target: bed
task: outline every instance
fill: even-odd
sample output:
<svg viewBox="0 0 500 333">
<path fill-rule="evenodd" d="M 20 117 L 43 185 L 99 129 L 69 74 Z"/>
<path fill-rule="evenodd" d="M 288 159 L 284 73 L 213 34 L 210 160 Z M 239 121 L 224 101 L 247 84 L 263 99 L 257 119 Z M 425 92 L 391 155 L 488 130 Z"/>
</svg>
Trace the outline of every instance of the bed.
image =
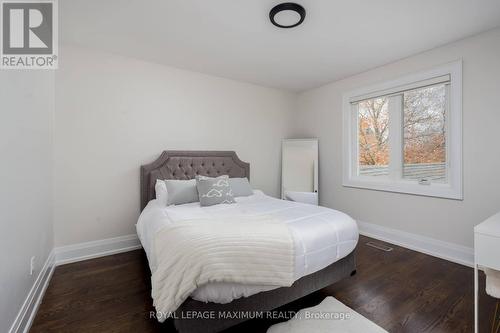
<svg viewBox="0 0 500 333">
<path fill-rule="evenodd" d="M 356 223 L 347 215 L 331 209 L 272 198 L 257 190 L 250 196 L 237 198 L 236 204 L 202 207 L 197 203 L 165 207 L 155 202 L 155 184 L 157 179 L 191 179 L 199 175 L 213 177 L 224 175 L 231 177 L 250 177 L 250 165 L 240 160 L 234 151 L 164 151 L 159 158 L 152 163 L 141 167 L 141 215 L 137 224 L 137 232 L 147 256 L 151 271 L 155 272 L 157 260 L 151 248 L 151 241 L 155 234 L 169 221 L 202 216 L 219 217 L 242 214 L 268 214 L 285 221 L 293 235 L 295 250 L 295 268 L 296 280 L 291 287 L 275 287 L 218 282 L 209 283 L 201 286 L 175 311 L 180 314 L 196 312 L 217 313 L 239 311 L 269 311 L 323 288 L 355 273 L 355 259 L 353 251 L 357 243 L 358 233 Z M 182 315 L 177 315 L 173 320 L 178 332 L 217 332 L 247 320 L 243 317 L 200 319 L 186 318 Z"/>
</svg>

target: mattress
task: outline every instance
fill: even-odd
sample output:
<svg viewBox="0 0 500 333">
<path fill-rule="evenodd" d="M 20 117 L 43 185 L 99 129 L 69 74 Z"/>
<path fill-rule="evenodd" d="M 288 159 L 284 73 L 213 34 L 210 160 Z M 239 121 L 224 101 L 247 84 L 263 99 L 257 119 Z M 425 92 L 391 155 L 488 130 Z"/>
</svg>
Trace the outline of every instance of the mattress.
<svg viewBox="0 0 500 333">
<path fill-rule="evenodd" d="M 328 208 L 295 202 L 280 200 L 266 195 L 257 189 L 252 196 L 244 197 L 238 197 L 235 204 L 200 207 L 199 202 L 166 207 L 161 205 L 155 200 L 151 200 L 141 214 L 136 226 L 138 235 L 147 256 L 151 272 L 155 272 L 157 263 L 153 249 L 153 242 L 156 234 L 161 228 L 170 223 L 190 219 L 264 215 L 270 215 L 287 223 L 293 235 L 295 254 L 295 278 L 297 279 L 320 270 L 343 258 L 353 251 L 356 246 L 359 236 L 356 222 L 350 217 L 344 213 Z M 201 285 L 191 296 L 195 300 L 207 302 L 222 303 L 228 303 L 237 298 L 250 296 L 260 292 L 271 290 L 277 287 L 218 282 Z"/>
</svg>

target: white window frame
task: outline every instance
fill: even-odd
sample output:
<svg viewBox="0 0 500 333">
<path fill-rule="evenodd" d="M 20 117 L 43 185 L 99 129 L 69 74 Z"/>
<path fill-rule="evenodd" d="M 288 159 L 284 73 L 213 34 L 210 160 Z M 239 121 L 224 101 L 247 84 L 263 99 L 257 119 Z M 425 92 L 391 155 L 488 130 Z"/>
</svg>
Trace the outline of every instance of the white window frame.
<svg viewBox="0 0 500 333">
<path fill-rule="evenodd" d="M 463 200 L 462 161 L 462 61 L 458 60 L 432 69 L 345 93 L 343 97 L 343 186 L 401 193 Z M 447 184 L 439 183 L 421 184 L 417 181 L 402 179 L 402 151 L 403 147 L 402 130 L 402 114 L 398 112 L 391 112 L 391 106 L 389 103 L 389 147 L 401 147 L 401 150 L 390 149 L 389 177 L 381 176 L 376 177 L 358 175 L 358 111 L 352 104 L 352 100 L 357 100 L 385 95 L 389 92 L 406 90 L 410 87 L 414 86 L 418 87 L 420 82 L 428 82 L 447 75 L 450 77 L 450 83 L 447 87 L 447 95 L 448 99 L 446 119 L 447 177 Z"/>
</svg>

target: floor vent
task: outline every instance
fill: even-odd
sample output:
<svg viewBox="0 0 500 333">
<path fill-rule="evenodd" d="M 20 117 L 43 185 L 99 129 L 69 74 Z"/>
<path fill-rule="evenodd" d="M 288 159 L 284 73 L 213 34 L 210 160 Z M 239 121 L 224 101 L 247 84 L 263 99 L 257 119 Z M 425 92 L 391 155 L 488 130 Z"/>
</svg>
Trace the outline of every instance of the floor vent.
<svg viewBox="0 0 500 333">
<path fill-rule="evenodd" d="M 378 244 L 373 242 L 367 242 L 366 245 L 377 249 L 380 250 L 387 252 L 389 252 L 393 250 L 393 248 L 382 244 Z"/>
</svg>

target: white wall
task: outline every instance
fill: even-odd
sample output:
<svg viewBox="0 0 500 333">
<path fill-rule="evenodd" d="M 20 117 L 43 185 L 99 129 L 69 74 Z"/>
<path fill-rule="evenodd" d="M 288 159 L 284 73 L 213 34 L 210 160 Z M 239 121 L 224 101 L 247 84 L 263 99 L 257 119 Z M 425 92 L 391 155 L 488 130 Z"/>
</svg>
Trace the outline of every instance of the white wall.
<svg viewBox="0 0 500 333">
<path fill-rule="evenodd" d="M 290 111 L 296 96 L 287 92 L 172 68 L 123 57 L 69 46 L 62 48 L 56 80 L 55 189 L 55 237 L 57 246 L 135 233 L 135 225 L 139 212 L 139 166 L 154 160 L 162 151 L 168 149 L 235 150 L 241 159 L 251 163 L 251 184 L 276 197 L 279 193 L 281 140 L 286 136 Z"/>
<path fill-rule="evenodd" d="M 54 108 L 54 73 L 50 71 L 30 71 L 2 70 L 0 74 L 0 154 L 1 158 L 0 169 L 0 264 L 0 332 L 7 332 L 53 247 L 52 208 L 52 162 L 53 152 L 52 135 Z M 29 274 L 31 256 L 36 256 L 34 275 Z"/>
<path fill-rule="evenodd" d="M 500 106 L 499 102 L 500 82 L 500 28 L 492 31 L 438 48 L 313 90 L 308 91 L 299 95 L 292 133 L 297 136 L 318 137 L 320 144 L 320 200 L 323 205 L 344 211 L 359 220 L 463 245 L 471 247 L 473 242 L 473 226 L 494 213 L 500 210 L 500 160 L 499 145 Z M 421 70 L 459 59 L 463 58 L 463 85 L 464 201 L 458 201 L 342 187 L 342 94 L 346 91 Z"/>
</svg>

